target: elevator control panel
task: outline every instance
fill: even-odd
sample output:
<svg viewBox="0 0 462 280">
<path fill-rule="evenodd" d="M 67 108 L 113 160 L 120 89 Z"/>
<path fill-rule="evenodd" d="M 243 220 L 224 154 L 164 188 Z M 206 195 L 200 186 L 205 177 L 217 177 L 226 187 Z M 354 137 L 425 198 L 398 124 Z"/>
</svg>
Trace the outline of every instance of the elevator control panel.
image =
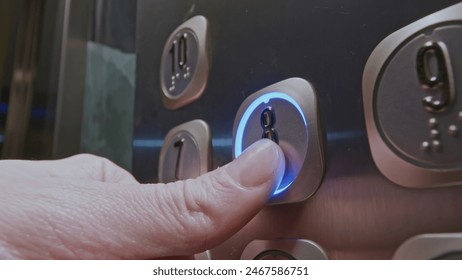
<svg viewBox="0 0 462 280">
<path fill-rule="evenodd" d="M 300 78 L 291 78 L 267 87 L 251 95 L 244 101 L 239 109 L 234 123 L 233 136 L 233 157 L 237 157 L 249 146 L 260 139 L 267 138 L 278 144 L 284 152 L 286 163 L 285 173 L 281 183 L 275 190 L 268 204 L 278 204 L 303 201 L 315 193 L 321 182 L 324 172 L 323 132 L 320 125 L 316 94 L 309 82 Z"/>
<path fill-rule="evenodd" d="M 161 150 L 159 162 L 159 181 L 165 183 L 195 178 L 211 170 L 211 136 L 210 129 L 206 122 L 199 120 L 194 120 L 178 126 L 169 131 L 165 139 Z"/>
<path fill-rule="evenodd" d="M 200 97 L 205 89 L 207 82 L 209 70 L 209 46 L 208 23 L 205 17 L 201 16 L 195 16 L 182 24 L 171 34 L 166 43 L 162 54 L 160 72 L 160 76 L 162 100 L 165 106 L 169 109 L 177 109 L 186 105 L 192 102 Z"/>
<path fill-rule="evenodd" d="M 378 45 L 367 62 L 363 78 L 363 97 L 368 136 L 374 161 L 382 173 L 392 181 L 403 186 L 417 188 L 457 185 L 462 183 L 462 136 L 460 132 L 462 128 L 462 47 L 462 4 L 458 4 L 426 17 L 393 33 Z"/>
</svg>

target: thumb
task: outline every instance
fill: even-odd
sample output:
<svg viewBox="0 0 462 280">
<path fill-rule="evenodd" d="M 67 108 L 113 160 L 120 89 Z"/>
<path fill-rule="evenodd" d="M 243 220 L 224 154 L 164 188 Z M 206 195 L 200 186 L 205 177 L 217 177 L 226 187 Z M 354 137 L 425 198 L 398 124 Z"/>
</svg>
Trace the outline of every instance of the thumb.
<svg viewBox="0 0 462 280">
<path fill-rule="evenodd" d="M 154 248 L 149 253 L 157 252 L 154 257 L 184 255 L 195 253 L 209 249 L 224 241 L 234 234 L 259 212 L 267 201 L 274 189 L 281 181 L 285 167 L 285 162 L 282 150 L 273 142 L 269 140 L 261 140 L 250 147 L 238 158 L 229 164 L 223 167 L 192 180 L 180 181 L 164 185 L 156 185 L 151 188 L 138 188 L 145 204 L 136 205 L 146 212 L 146 217 L 150 216 L 152 220 L 151 234 Z"/>
<path fill-rule="evenodd" d="M 194 179 L 167 184 L 141 185 L 126 181 L 118 182 L 89 178 L 85 179 L 52 177 L 31 182 L 20 181 L 19 187 L 29 184 L 42 186 L 31 188 L 12 188 L 6 195 L 9 199 L 0 201 L 0 208 L 7 209 L 0 218 L 0 258 L 7 252 L 14 258 L 71 258 L 96 259 L 111 258 L 142 259 L 189 255 L 209 249 L 228 239 L 258 213 L 282 178 L 285 167 L 284 155 L 280 147 L 268 140 L 261 140 L 250 147 L 237 159 L 223 167 Z M 111 163 L 105 160 L 104 174 L 114 174 L 120 169 Z"/>
</svg>

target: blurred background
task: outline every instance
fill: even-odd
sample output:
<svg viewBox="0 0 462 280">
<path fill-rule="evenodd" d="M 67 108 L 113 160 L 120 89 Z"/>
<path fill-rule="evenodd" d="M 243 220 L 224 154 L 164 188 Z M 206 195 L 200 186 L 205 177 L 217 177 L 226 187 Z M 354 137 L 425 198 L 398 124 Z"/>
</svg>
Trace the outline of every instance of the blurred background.
<svg viewBox="0 0 462 280">
<path fill-rule="evenodd" d="M 128 170 L 131 170 L 133 111 L 135 80 L 135 57 L 136 1 L 126 0 L 84 0 L 80 1 L 60 0 L 0 0 L 0 158 L 5 159 L 53 159 L 65 157 L 82 152 L 86 152 L 107 157 Z"/>
<path fill-rule="evenodd" d="M 159 181 L 158 171 L 161 148 L 166 145 L 165 137 L 172 128 L 195 119 L 206 121 L 211 129 L 212 170 L 232 160 L 232 132 L 236 113 L 244 100 L 251 94 L 268 86 L 292 77 L 300 77 L 310 82 L 317 91 L 319 114 L 324 129 L 319 131 L 325 139 L 325 172 L 316 195 L 302 202 L 266 207 L 237 234 L 210 251 L 209 257 L 216 259 L 238 259 L 251 242 L 275 240 L 286 240 L 290 246 L 315 242 L 331 259 L 391 259 L 403 241 L 424 235 L 413 244 L 411 258 L 462 258 L 462 185 L 455 178 L 451 188 L 406 188 L 391 181 L 379 171 L 373 159 L 365 123 L 362 81 L 366 63 L 376 46 L 390 34 L 424 17 L 455 4 L 457 0 L 421 1 L 415 0 L 349 1 L 327 0 L 245 1 L 177 0 L 0 0 L 0 159 L 59 159 L 79 153 L 89 153 L 105 157 L 131 172 L 142 183 Z M 159 73 L 163 51 L 172 32 L 185 21 L 197 15 L 204 16 L 209 23 L 210 47 L 210 70 L 203 96 L 196 101 L 176 110 L 169 110 L 162 102 L 161 80 Z M 440 243 L 449 248 L 431 255 L 421 255 L 422 248 L 437 248 Z M 460 36 L 454 36 L 455 49 L 461 49 Z M 417 92 L 416 104 L 421 107 L 422 92 Z M 456 72 L 461 70 L 460 63 L 454 63 Z M 455 143 L 462 138 L 448 135 Z M 452 111 L 462 114 L 458 104 Z M 395 117 L 393 121 L 401 124 L 402 120 Z M 462 33 L 458 20 L 455 27 Z M 420 83 L 416 76 L 411 81 Z"/>
</svg>

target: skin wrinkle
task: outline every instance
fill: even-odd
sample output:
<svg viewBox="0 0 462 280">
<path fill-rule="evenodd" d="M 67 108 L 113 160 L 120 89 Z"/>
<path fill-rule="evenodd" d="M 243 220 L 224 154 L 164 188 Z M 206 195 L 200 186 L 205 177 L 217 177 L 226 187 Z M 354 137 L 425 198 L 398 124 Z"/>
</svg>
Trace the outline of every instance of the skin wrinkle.
<svg viewBox="0 0 462 280">
<path fill-rule="evenodd" d="M 9 246 L 10 242 L 9 243 L 9 238 L 7 238 L 7 234 L 5 237 L 5 233 L 0 232 L 0 259 L 17 259 L 19 254 L 19 252 L 17 248 Z M 0 220 L 0 224 L 6 228 L 5 223 L 6 225 L 5 221 Z"/>
<path fill-rule="evenodd" d="M 200 177 L 199 181 L 202 186 L 206 186 L 201 191 L 201 196 L 194 196 L 192 194 L 191 198 L 186 200 L 188 213 L 191 217 L 189 227 L 193 233 L 191 240 L 201 240 L 203 244 L 209 244 L 216 241 L 211 240 L 209 236 L 212 231 L 216 233 L 225 219 L 222 218 L 227 216 L 222 214 L 222 209 L 227 207 L 221 203 L 217 205 L 217 201 L 222 201 L 224 197 L 228 197 L 235 191 L 230 187 L 223 186 L 223 182 L 217 181 L 215 176 L 211 176 L 207 174 Z M 194 252 L 204 251 L 206 247 L 202 247 L 198 245 L 197 248 L 193 248 Z M 198 190 L 192 189 L 198 186 L 191 185 L 189 189 L 191 193 Z M 188 206 L 189 205 L 198 205 L 196 206 Z M 228 190 L 228 192 L 224 192 L 224 190 Z"/>
<path fill-rule="evenodd" d="M 247 190 L 256 188 L 252 186 L 248 187 L 241 184 L 232 178 L 227 169 L 223 168 L 222 172 L 220 174 L 224 177 L 223 179 L 224 181 L 228 180 L 228 182 L 232 182 L 236 185 L 235 186 L 241 189 Z M 270 177 L 259 186 L 266 185 L 274 185 L 272 184 L 271 184 L 275 177 L 275 171 L 277 170 L 275 170 L 271 173 L 274 175 Z M 268 197 L 269 198 L 272 193 L 274 190 L 274 189 L 269 192 Z"/>
<path fill-rule="evenodd" d="M 104 251 L 104 256 L 96 257 L 98 258 L 113 257 L 121 254 L 121 252 L 125 252 L 124 247 L 133 244 L 132 240 L 123 234 L 122 235 L 123 229 L 130 217 L 121 209 L 125 209 L 125 207 L 114 207 L 114 205 L 118 205 L 125 206 L 123 198 L 117 195 L 113 196 L 108 195 L 101 198 L 97 205 L 89 205 L 88 208 L 92 208 L 94 213 L 102 213 L 99 215 L 92 215 L 88 217 L 88 221 L 92 221 L 92 230 L 82 237 L 83 244 L 87 247 L 86 251 L 91 254 L 92 252 Z M 82 224 L 81 227 L 83 228 L 89 224 Z M 105 186 L 97 186 L 101 188 Z M 92 243 L 88 241 L 92 239 Z"/>
<path fill-rule="evenodd" d="M 17 213 L 11 217 L 12 216 L 8 217 L 14 221 L 14 225 L 10 223 L 9 231 L 7 231 L 9 238 L 3 239 L 10 243 L 15 244 L 16 253 L 14 257 L 18 259 L 20 258 L 33 259 L 37 258 L 33 252 L 40 252 L 42 257 L 47 258 L 51 258 L 50 253 L 44 245 L 43 247 L 42 241 L 47 239 L 40 235 L 43 228 L 37 228 L 35 224 L 41 225 L 38 218 L 27 215 L 27 212 L 21 211 L 24 213 Z M 41 242 L 28 242 L 32 239 L 33 240 L 37 238 L 37 236 L 41 236 Z M 23 238 L 22 232 L 27 231 L 27 238 Z M 26 252 L 28 254 L 23 254 L 22 252 Z"/>
<path fill-rule="evenodd" d="M 152 247 L 154 252 L 154 249 L 161 245 L 160 243 L 157 247 L 152 237 L 155 236 L 155 227 L 152 226 L 154 222 L 150 217 L 150 213 L 146 213 L 149 208 L 139 207 L 149 205 L 146 201 L 144 191 L 140 189 L 141 195 L 136 195 L 123 189 L 120 192 L 118 191 L 115 196 L 116 200 L 120 200 L 121 207 L 117 209 L 121 212 L 112 217 L 117 217 L 116 222 L 117 220 L 119 230 L 115 231 L 115 238 L 123 240 L 119 244 L 119 250 L 125 252 L 126 247 L 130 246 L 136 253 L 122 256 L 122 258 L 142 258 L 143 254 L 137 253 L 141 251 L 146 247 Z M 125 230 L 135 231 L 136 233 L 138 228 L 145 228 L 144 234 L 135 234 L 125 235 L 121 233 L 124 232 L 124 226 L 128 223 L 136 224 L 136 226 Z M 150 256 L 143 256 L 146 258 Z"/>
<path fill-rule="evenodd" d="M 49 241 L 48 244 L 52 244 L 52 246 L 47 246 L 42 250 L 47 250 L 50 254 L 50 258 L 55 258 L 61 256 L 66 256 L 66 258 L 72 258 L 77 256 L 71 242 L 67 242 L 68 236 L 71 235 L 75 235 L 77 231 L 76 228 L 78 226 L 75 222 L 70 225 L 66 225 L 66 221 L 71 220 L 75 220 L 75 216 L 80 216 L 78 212 L 83 213 L 74 208 L 66 207 L 67 195 L 59 196 L 54 195 L 49 198 L 49 203 L 46 203 L 34 216 L 35 219 L 41 221 L 39 231 L 47 233 L 46 235 Z M 66 186 L 67 191 L 63 194 L 66 194 L 73 189 L 68 186 Z M 54 211 L 47 211 L 46 208 L 53 206 Z M 43 243 L 44 238 L 41 239 Z M 63 250 L 64 247 L 67 250 Z"/>
<path fill-rule="evenodd" d="M 202 186 L 208 186 L 198 191 L 192 181 L 185 182 L 186 186 L 184 189 L 185 193 L 185 205 L 187 213 L 191 218 L 188 227 L 194 229 L 189 231 L 194 232 L 192 236 L 193 240 L 201 241 L 202 244 L 197 244 L 197 248 L 191 248 L 192 252 L 196 253 L 203 250 L 209 238 L 209 232 L 216 230 L 216 219 L 212 216 L 214 212 L 213 209 L 213 205 L 215 202 L 214 195 L 206 191 L 213 190 L 211 183 L 210 176 L 200 176 L 199 181 Z M 193 244 L 189 244 L 190 248 Z"/>
<path fill-rule="evenodd" d="M 66 242 L 66 239 L 59 229 L 59 228 L 55 226 L 53 222 L 50 222 L 45 218 L 41 219 L 45 225 L 49 228 L 52 234 L 48 234 L 48 239 L 52 242 L 50 242 L 54 246 L 48 246 L 43 249 L 47 250 L 50 256 L 50 259 L 55 259 L 61 256 L 69 256 L 69 258 L 76 258 L 77 255 L 72 248 L 68 242 Z"/>
<path fill-rule="evenodd" d="M 176 252 L 187 246 L 187 239 L 195 236 L 191 229 L 189 224 L 191 216 L 186 209 L 185 200 L 186 200 L 185 195 L 186 181 L 180 181 L 175 183 L 175 185 L 170 188 L 165 189 L 166 199 L 162 202 L 168 204 L 168 207 L 165 207 L 166 211 L 163 212 L 169 217 L 168 221 L 171 225 L 170 227 L 172 235 L 172 240 L 175 239 L 172 249 Z"/>
<path fill-rule="evenodd" d="M 85 243 L 86 236 L 83 234 L 75 234 L 78 233 L 85 233 L 85 228 L 89 225 L 75 222 L 69 225 L 68 221 L 79 221 L 80 217 L 88 215 L 88 211 L 82 211 L 80 207 L 74 204 L 68 205 L 66 201 L 88 201 L 89 195 L 82 196 L 82 193 L 78 193 L 78 187 L 71 183 L 70 182 L 66 188 L 65 186 L 66 191 L 61 195 L 52 197 L 52 202 L 48 203 L 48 206 L 52 205 L 55 209 L 52 211 L 42 211 L 45 213 L 53 213 L 48 215 L 44 218 L 53 228 L 52 232 L 55 232 L 57 238 L 66 239 L 65 237 L 61 237 L 61 235 L 66 237 L 75 235 L 80 236 L 80 241 L 78 244 L 74 244 L 71 242 L 67 242 L 71 245 L 77 245 L 81 250 L 84 247 L 89 247 L 88 251 L 92 251 L 94 245 Z M 76 253 L 77 249 L 76 246 L 72 246 L 71 251 Z M 88 220 L 94 220 L 96 217 L 89 217 Z M 103 208 L 100 202 L 97 207 Z M 109 208 L 105 211 L 99 211 L 109 213 Z M 53 247 L 57 242 L 52 241 Z M 90 211 L 91 214 L 98 211 Z M 89 238 L 90 239 L 94 238 L 94 235 Z M 66 257 L 75 257 L 71 255 Z M 95 206 L 90 206 L 94 209 Z M 104 237 L 99 239 L 104 240 Z M 104 220 L 104 217 L 100 220 Z"/>
<path fill-rule="evenodd" d="M 102 259 L 114 258 L 129 259 L 151 259 L 157 257 L 184 256 L 208 249 L 229 237 L 252 218 L 262 207 L 270 193 L 270 180 L 260 186 L 250 187 L 242 186 L 239 182 L 239 178 L 233 179 L 231 175 L 246 174 L 236 166 L 231 164 L 193 180 L 166 184 L 141 185 L 127 172 L 111 162 L 95 156 L 83 155 L 62 160 L 41 162 L 13 162 L 13 166 L 9 168 L 11 162 L 0 162 L 0 176 L 6 180 L 1 181 L 0 209 L 5 210 L 5 214 L 0 215 L 0 257 L 7 255 L 12 258 L 67 258 Z M 233 174 L 229 172 L 230 168 L 235 168 Z M 9 223 L 1 223 L 3 219 Z"/>
<path fill-rule="evenodd" d="M 139 205 L 142 213 L 146 213 L 144 216 L 151 220 L 153 234 L 156 234 L 161 237 L 172 236 L 171 242 L 166 242 L 163 240 L 154 240 L 157 246 L 157 251 L 162 254 L 168 254 L 169 251 L 173 250 L 178 251 L 178 240 L 174 240 L 174 237 L 179 236 L 185 232 L 179 232 L 178 229 L 181 225 L 177 223 L 177 218 L 172 209 L 172 206 L 167 203 L 173 199 L 169 199 L 169 189 L 174 188 L 173 184 L 165 184 L 153 193 L 144 194 L 146 202 Z M 157 215 L 153 215 L 154 212 Z"/>
<path fill-rule="evenodd" d="M 118 191 L 113 194 L 109 186 L 98 186 L 98 188 L 104 188 L 107 194 L 100 198 L 100 203 L 94 206 L 89 205 L 95 209 L 93 212 L 101 214 L 97 215 L 92 215 L 88 220 L 94 220 L 93 234 L 90 238 L 94 239 L 96 235 L 98 241 L 96 245 L 100 244 L 101 249 L 107 248 L 108 255 L 112 256 L 120 255 L 120 252 L 125 252 L 124 247 L 129 246 L 136 246 L 136 243 L 131 238 L 124 234 L 123 235 L 125 225 L 131 221 L 134 213 L 127 205 L 130 205 L 123 196 L 124 192 L 120 192 Z M 133 231 L 133 227 L 125 230 Z"/>
</svg>

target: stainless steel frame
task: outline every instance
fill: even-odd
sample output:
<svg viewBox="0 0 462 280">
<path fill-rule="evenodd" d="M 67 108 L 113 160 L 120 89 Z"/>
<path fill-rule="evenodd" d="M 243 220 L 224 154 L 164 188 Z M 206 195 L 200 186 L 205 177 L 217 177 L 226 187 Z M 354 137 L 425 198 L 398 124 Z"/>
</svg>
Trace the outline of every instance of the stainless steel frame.
<svg viewBox="0 0 462 280">
<path fill-rule="evenodd" d="M 462 21 L 462 2 L 426 17 L 393 33 L 381 42 L 372 53 L 365 67 L 363 79 L 363 100 L 367 129 L 371 151 L 374 161 L 381 172 L 392 181 L 400 185 L 413 188 L 434 187 L 439 187 L 459 185 L 462 183 L 462 167 L 449 169 L 443 169 L 427 168 L 413 164 L 397 155 L 383 140 L 378 130 L 377 123 L 374 113 L 374 97 L 376 84 L 383 66 L 385 65 L 386 61 L 400 44 L 408 38 L 430 26 L 440 25 L 444 22 L 449 22 Z"/>
<path fill-rule="evenodd" d="M 425 260 L 437 258 L 449 253 L 462 252 L 462 233 L 448 233 L 446 234 L 424 234 L 413 237 L 407 240 L 398 248 L 393 257 L 393 259 L 406 260 Z"/>
</svg>

